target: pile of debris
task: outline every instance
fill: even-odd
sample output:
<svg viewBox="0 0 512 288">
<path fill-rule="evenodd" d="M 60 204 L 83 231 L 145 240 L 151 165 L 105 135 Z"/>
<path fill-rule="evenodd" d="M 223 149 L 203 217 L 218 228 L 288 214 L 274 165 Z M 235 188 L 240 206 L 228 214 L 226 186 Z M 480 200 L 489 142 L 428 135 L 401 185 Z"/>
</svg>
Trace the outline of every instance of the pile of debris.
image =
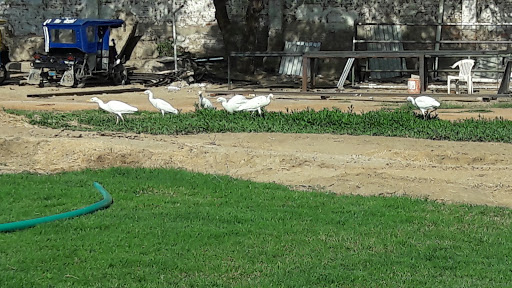
<svg viewBox="0 0 512 288">
<path fill-rule="evenodd" d="M 142 84 L 146 87 L 154 87 L 171 85 L 174 83 L 183 83 L 187 85 L 198 84 L 202 82 L 225 83 L 226 81 L 226 77 L 219 76 L 215 71 L 219 70 L 219 66 L 225 66 L 224 59 L 223 57 L 200 58 L 195 58 L 190 54 L 185 54 L 180 56 L 178 63 L 178 70 L 169 70 L 153 73 L 148 73 L 130 72 L 129 75 L 130 83 L 138 83 Z M 174 57 L 164 57 L 157 60 L 159 63 L 163 63 L 164 65 L 171 64 L 174 66 Z M 216 68 L 211 67 L 216 65 Z"/>
</svg>

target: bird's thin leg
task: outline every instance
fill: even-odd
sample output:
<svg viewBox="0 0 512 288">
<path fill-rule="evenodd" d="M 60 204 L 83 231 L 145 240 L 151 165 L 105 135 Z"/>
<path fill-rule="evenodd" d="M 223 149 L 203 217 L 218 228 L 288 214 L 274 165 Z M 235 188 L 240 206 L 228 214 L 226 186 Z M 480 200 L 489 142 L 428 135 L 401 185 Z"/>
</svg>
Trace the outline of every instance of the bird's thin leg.
<svg viewBox="0 0 512 288">
<path fill-rule="evenodd" d="M 260 116 L 261 116 L 262 113 L 261 108 L 258 107 L 257 110 Z"/>
<path fill-rule="evenodd" d="M 165 116 L 165 114 L 164 110 L 161 110 L 162 116 Z"/>
<path fill-rule="evenodd" d="M 119 121 L 119 117 L 117 114 L 116 116 L 116 125 L 117 125 Z"/>
<path fill-rule="evenodd" d="M 124 122 L 124 117 L 123 119 L 122 114 L 119 114 L 120 117 L 123 122 Z"/>
</svg>

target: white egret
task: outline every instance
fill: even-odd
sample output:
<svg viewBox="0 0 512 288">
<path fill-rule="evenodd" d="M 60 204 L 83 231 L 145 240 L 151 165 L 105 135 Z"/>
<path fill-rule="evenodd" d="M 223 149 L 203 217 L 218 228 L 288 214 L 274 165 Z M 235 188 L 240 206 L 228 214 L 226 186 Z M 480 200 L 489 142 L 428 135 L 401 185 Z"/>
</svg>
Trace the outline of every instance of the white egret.
<svg viewBox="0 0 512 288">
<path fill-rule="evenodd" d="M 238 109 L 241 105 L 245 104 L 248 100 L 242 95 L 236 95 L 234 96 L 228 100 L 227 99 L 223 97 L 219 97 L 217 98 L 217 102 L 221 102 L 221 103 L 224 108 L 228 113 L 232 113 Z"/>
<path fill-rule="evenodd" d="M 94 97 L 89 100 L 89 102 L 94 102 L 98 103 L 99 107 L 104 110 L 108 112 L 112 113 L 116 115 L 116 124 L 118 124 L 120 118 L 124 123 L 124 119 L 122 115 L 123 114 L 130 114 L 135 112 L 139 110 L 138 109 L 126 103 L 120 101 L 114 100 L 105 103 L 97 97 Z"/>
<path fill-rule="evenodd" d="M 213 109 L 214 107 L 210 100 L 204 97 L 203 95 L 203 91 L 199 91 L 198 93 L 199 99 L 199 107 L 203 109 Z"/>
<path fill-rule="evenodd" d="M 431 112 L 436 111 L 440 104 L 437 100 L 428 96 L 420 96 L 415 99 L 411 97 L 408 97 L 407 100 L 408 101 L 418 108 L 419 108 L 423 115 L 424 120 L 425 119 L 429 116 Z"/>
<path fill-rule="evenodd" d="M 273 94 L 269 94 L 268 96 L 258 96 L 253 98 L 249 100 L 244 104 L 243 104 L 235 110 L 238 111 L 257 111 L 260 115 L 262 114 L 261 109 L 262 108 L 270 104 L 272 97 L 273 99 Z"/>
<path fill-rule="evenodd" d="M 178 110 L 175 108 L 169 103 L 161 99 L 155 98 L 154 97 L 153 92 L 149 90 L 147 90 L 143 93 L 148 95 L 148 98 L 152 105 L 159 110 L 162 114 L 162 116 L 165 116 L 165 113 L 169 113 L 178 114 Z"/>
</svg>

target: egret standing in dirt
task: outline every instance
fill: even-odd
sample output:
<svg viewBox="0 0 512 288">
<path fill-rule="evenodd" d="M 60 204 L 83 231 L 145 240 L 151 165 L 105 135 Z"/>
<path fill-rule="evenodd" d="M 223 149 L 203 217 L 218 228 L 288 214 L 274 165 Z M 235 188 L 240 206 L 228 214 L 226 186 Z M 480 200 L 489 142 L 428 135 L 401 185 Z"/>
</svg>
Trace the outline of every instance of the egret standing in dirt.
<svg viewBox="0 0 512 288">
<path fill-rule="evenodd" d="M 259 115 L 263 114 L 262 113 L 261 109 L 266 106 L 270 104 L 272 97 L 273 99 L 273 94 L 269 94 L 268 96 L 258 96 L 251 99 L 246 102 L 236 109 L 236 111 L 258 111 Z"/>
<path fill-rule="evenodd" d="M 418 108 L 419 108 L 423 115 L 423 118 L 426 119 L 428 115 L 429 117 L 431 112 L 436 111 L 440 104 L 438 101 L 431 97 L 427 96 L 420 96 L 415 99 L 412 97 L 408 97 L 407 100 L 408 101 Z"/>
<path fill-rule="evenodd" d="M 93 102 L 98 103 L 99 107 L 104 110 L 108 112 L 112 113 L 116 115 L 116 124 L 118 124 L 120 118 L 124 123 L 124 119 L 122 115 L 123 114 L 130 114 L 135 112 L 139 110 L 138 109 L 126 103 L 120 101 L 114 100 L 105 103 L 97 97 L 94 97 L 89 100 L 89 102 Z"/>
<path fill-rule="evenodd" d="M 178 110 L 175 108 L 169 103 L 161 99 L 155 98 L 154 97 L 153 92 L 149 90 L 147 90 L 143 92 L 148 95 L 148 98 L 152 105 L 159 110 L 162 114 L 164 117 L 166 112 L 167 113 L 178 114 Z"/>
<path fill-rule="evenodd" d="M 204 97 L 203 95 L 203 91 L 199 91 L 198 93 L 199 99 L 199 107 L 202 109 L 214 109 L 214 107 L 210 100 Z"/>
<path fill-rule="evenodd" d="M 228 100 L 227 99 L 223 97 L 218 97 L 216 102 L 220 102 L 224 108 L 228 113 L 232 113 L 238 109 L 241 105 L 245 104 L 248 100 L 242 95 L 235 95 Z"/>
</svg>

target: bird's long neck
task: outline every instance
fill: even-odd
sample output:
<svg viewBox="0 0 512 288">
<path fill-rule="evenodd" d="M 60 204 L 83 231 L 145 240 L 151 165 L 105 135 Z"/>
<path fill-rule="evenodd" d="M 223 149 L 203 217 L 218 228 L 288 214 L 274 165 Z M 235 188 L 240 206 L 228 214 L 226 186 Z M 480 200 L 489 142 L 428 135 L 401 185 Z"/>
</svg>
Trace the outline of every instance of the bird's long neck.
<svg viewBox="0 0 512 288">
<path fill-rule="evenodd" d="M 100 108 L 105 108 L 106 105 L 105 104 L 103 101 L 98 99 L 97 102 Z"/>
<path fill-rule="evenodd" d="M 154 100 L 153 93 L 152 92 L 148 92 L 148 98 L 152 100 L 153 98 Z"/>
</svg>

